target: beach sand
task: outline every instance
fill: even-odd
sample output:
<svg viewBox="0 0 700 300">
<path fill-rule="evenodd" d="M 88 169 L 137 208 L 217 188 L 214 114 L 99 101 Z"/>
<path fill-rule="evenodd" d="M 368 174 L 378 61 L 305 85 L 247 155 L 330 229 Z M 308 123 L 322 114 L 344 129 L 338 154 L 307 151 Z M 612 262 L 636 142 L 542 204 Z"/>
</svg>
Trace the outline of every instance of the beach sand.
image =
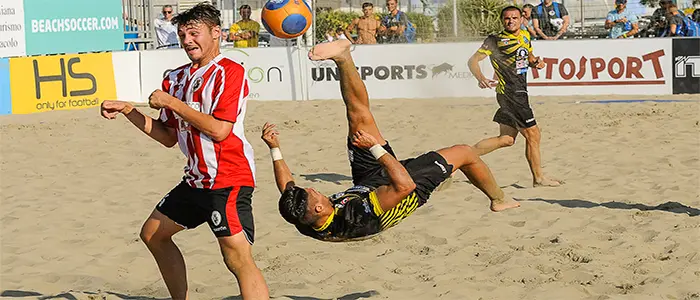
<svg viewBox="0 0 700 300">
<path fill-rule="evenodd" d="M 281 131 L 281 149 L 298 183 L 331 195 L 352 186 L 345 144 L 347 128 L 342 100 L 325 100 L 301 102 L 250 102 L 245 122 L 247 138 L 254 147 L 258 186 L 252 198 L 256 230 L 254 256 L 275 299 L 582 299 L 700 299 L 700 102 L 668 103 L 584 103 L 589 100 L 642 99 L 698 100 L 698 95 L 661 96 L 623 96 L 532 97 L 531 101 L 542 132 L 542 157 L 546 173 L 567 182 L 559 188 L 532 188 L 530 171 L 524 156 L 525 140 L 519 136 L 515 145 L 482 157 L 507 194 L 521 200 L 522 207 L 495 214 L 488 209 L 488 199 L 457 172 L 450 188 L 434 193 L 428 203 L 399 225 L 367 241 L 344 243 L 322 243 L 300 235 L 279 216 L 270 155 L 259 135 L 265 121 L 276 123 Z M 3 298 L 58 296 L 71 299 L 135 299 L 168 298 L 168 294 L 152 257 L 138 237 L 140 226 L 160 199 L 180 181 L 185 161 L 178 148 L 164 148 L 133 127 L 123 116 L 110 122 L 100 117 L 97 107 L 92 109 L 0 117 L 1 191 L 1 250 L 0 288 Z M 371 104 L 380 129 L 401 160 L 431 150 L 462 143 L 471 144 L 498 133 L 498 125 L 490 121 L 497 107 L 493 98 L 466 99 L 378 100 Z M 226 270 L 215 239 L 207 225 L 174 236 L 186 259 L 192 299 L 238 299 L 239 292 L 234 277 Z M 157 112 L 143 106 L 152 117 Z"/>
</svg>

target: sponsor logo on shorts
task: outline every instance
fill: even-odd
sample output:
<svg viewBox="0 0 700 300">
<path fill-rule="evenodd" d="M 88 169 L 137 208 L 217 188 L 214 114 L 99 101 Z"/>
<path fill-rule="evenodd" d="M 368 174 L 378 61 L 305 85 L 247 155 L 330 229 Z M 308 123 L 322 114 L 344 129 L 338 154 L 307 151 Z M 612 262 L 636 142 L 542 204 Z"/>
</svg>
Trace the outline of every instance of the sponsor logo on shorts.
<svg viewBox="0 0 700 300">
<path fill-rule="evenodd" d="M 214 226 L 218 226 L 221 223 L 222 219 L 221 214 L 217 211 L 213 211 L 211 217 L 212 221 L 214 225 Z"/>
<path fill-rule="evenodd" d="M 529 123 L 535 120 L 535 118 L 531 118 L 527 120 L 524 122 Z"/>
<path fill-rule="evenodd" d="M 447 173 L 447 171 L 445 167 L 437 161 L 434 161 L 434 163 L 438 166 L 439 166 L 443 173 Z"/>
<path fill-rule="evenodd" d="M 227 230 L 227 227 L 225 226 L 220 226 L 222 227 L 217 227 L 212 229 L 213 232 L 218 232 Z"/>
</svg>

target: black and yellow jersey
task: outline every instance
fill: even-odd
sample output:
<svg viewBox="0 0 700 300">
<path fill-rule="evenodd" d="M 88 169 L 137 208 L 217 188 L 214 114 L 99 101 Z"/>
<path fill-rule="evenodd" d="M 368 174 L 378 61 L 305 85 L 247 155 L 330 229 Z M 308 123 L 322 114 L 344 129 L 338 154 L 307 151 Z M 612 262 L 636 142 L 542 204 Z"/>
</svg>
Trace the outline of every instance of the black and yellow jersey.
<svg viewBox="0 0 700 300">
<path fill-rule="evenodd" d="M 382 210 L 375 191 L 369 187 L 355 186 L 345 191 L 335 194 L 329 197 L 335 209 L 322 227 L 316 228 L 306 225 L 296 225 L 298 231 L 307 236 L 323 241 L 336 242 L 366 239 L 382 231 L 392 227 L 413 213 L 420 205 L 417 193 L 413 192 L 392 209 L 386 212 Z"/>
<path fill-rule="evenodd" d="M 495 91 L 500 94 L 518 91 L 527 91 L 527 73 L 529 65 L 528 57 L 532 49 L 530 33 L 526 30 L 521 30 L 517 36 L 511 33 L 504 31 L 496 35 L 492 35 L 488 36 L 478 51 L 489 56 L 494 70 L 498 77 L 498 84 Z"/>
</svg>

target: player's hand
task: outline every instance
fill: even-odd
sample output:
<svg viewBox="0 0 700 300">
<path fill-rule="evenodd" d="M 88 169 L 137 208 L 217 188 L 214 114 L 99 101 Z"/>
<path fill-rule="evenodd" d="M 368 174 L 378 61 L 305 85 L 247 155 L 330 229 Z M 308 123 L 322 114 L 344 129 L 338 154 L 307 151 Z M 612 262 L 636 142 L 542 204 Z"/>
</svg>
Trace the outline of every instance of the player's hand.
<svg viewBox="0 0 700 300">
<path fill-rule="evenodd" d="M 363 131 L 364 130 L 360 130 L 354 134 L 353 133 L 353 137 L 352 144 L 356 146 L 357 147 L 364 149 L 368 149 L 377 144 L 378 144 L 378 142 L 376 138 L 370 134 Z"/>
<path fill-rule="evenodd" d="M 487 77 L 483 77 L 479 79 L 478 80 L 478 86 L 483 89 L 488 88 L 490 88 L 496 85 L 497 83 L 497 81 L 491 79 L 485 78 Z"/>
<path fill-rule="evenodd" d="M 117 115 L 121 113 L 128 114 L 133 109 L 132 105 L 126 102 L 122 101 L 111 100 L 107 100 L 102 102 L 100 109 L 101 114 L 104 118 L 109 119 L 115 119 Z"/>
<path fill-rule="evenodd" d="M 164 108 L 168 106 L 173 97 L 169 94 L 159 89 L 158 89 L 151 93 L 149 97 L 149 106 L 154 109 L 159 109 Z"/>
<path fill-rule="evenodd" d="M 275 124 L 271 124 L 266 122 L 263 127 L 262 133 L 261 137 L 270 149 L 279 147 L 279 141 L 278 137 L 279 133 L 275 128 L 276 126 Z"/>
<path fill-rule="evenodd" d="M 544 68 L 545 66 L 545 62 L 540 58 L 542 57 L 536 57 L 536 59 L 533 65 L 535 68 L 540 69 Z"/>
</svg>

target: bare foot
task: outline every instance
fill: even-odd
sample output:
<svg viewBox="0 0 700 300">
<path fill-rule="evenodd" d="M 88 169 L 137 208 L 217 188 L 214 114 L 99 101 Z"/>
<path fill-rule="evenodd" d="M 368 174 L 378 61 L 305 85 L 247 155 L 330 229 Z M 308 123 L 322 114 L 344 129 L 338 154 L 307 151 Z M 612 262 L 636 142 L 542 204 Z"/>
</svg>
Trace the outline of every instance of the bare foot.
<svg viewBox="0 0 700 300">
<path fill-rule="evenodd" d="M 564 182 L 553 178 L 549 178 L 543 177 L 541 180 L 533 182 L 533 187 L 556 187 L 560 186 L 565 183 Z"/>
<path fill-rule="evenodd" d="M 520 207 L 520 203 L 509 197 L 504 197 L 506 198 L 493 200 L 491 202 L 490 209 L 495 212 L 499 212 L 507 209 Z"/>
<path fill-rule="evenodd" d="M 334 60 L 345 58 L 345 57 L 350 55 L 350 50 L 351 42 L 347 40 L 341 39 L 336 41 L 324 43 L 312 47 L 308 54 L 309 59 L 316 61 L 331 59 Z"/>
</svg>

